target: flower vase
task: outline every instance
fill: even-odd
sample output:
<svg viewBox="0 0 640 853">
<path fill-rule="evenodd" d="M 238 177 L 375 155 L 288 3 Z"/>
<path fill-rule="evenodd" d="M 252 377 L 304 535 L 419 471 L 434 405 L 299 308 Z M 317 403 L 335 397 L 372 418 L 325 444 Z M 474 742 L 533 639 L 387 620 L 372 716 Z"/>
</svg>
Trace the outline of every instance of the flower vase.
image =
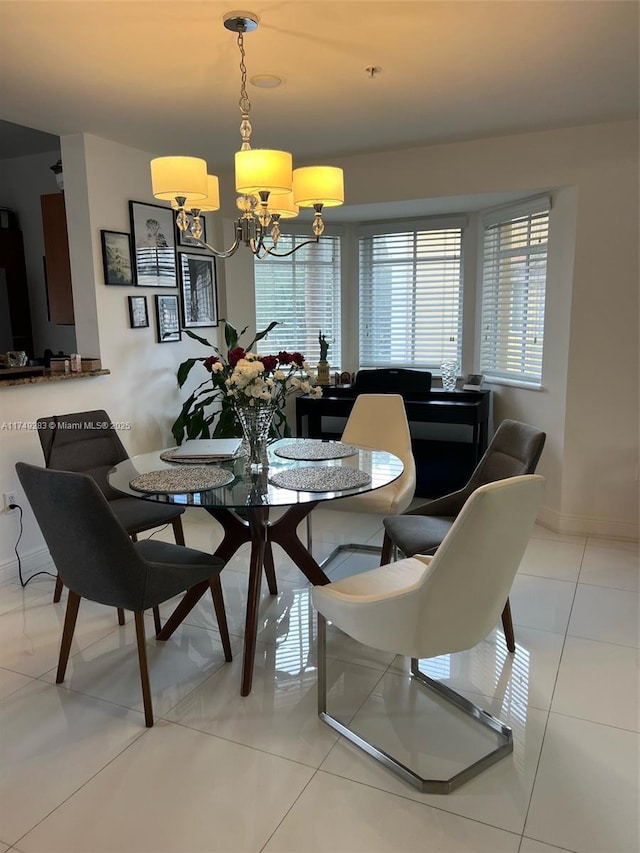
<svg viewBox="0 0 640 853">
<path fill-rule="evenodd" d="M 243 433 L 243 442 L 247 455 L 247 465 L 253 472 L 257 472 L 268 466 L 267 447 L 270 429 L 275 411 L 274 404 L 267 402 L 256 401 L 255 403 L 242 406 L 236 406 L 235 411 Z"/>
</svg>

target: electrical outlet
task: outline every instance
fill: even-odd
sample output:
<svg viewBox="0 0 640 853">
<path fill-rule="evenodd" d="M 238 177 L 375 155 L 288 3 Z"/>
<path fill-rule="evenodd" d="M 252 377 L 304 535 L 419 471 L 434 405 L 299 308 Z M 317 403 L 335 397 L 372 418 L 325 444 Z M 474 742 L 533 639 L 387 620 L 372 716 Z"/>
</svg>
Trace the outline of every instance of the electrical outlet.
<svg viewBox="0 0 640 853">
<path fill-rule="evenodd" d="M 10 491 L 4 493 L 4 508 L 5 512 L 12 512 L 15 510 L 10 510 L 9 506 L 17 503 L 17 496 L 15 492 Z"/>
</svg>

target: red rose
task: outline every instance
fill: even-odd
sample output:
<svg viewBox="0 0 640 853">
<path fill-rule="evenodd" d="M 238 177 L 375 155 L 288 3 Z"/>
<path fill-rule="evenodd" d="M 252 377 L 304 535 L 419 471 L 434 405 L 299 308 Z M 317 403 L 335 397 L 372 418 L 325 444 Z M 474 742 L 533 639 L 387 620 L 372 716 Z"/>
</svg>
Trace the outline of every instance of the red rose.
<svg viewBox="0 0 640 853">
<path fill-rule="evenodd" d="M 274 371 L 278 364 L 278 358 L 273 355 L 268 355 L 260 358 L 264 366 L 265 370 L 270 371 Z"/>
<path fill-rule="evenodd" d="M 212 372 L 212 366 L 216 363 L 220 361 L 219 356 L 211 356 L 204 360 L 203 364 L 206 369 L 210 372 Z"/>
<path fill-rule="evenodd" d="M 291 363 L 293 357 L 289 353 L 285 351 L 280 351 L 277 356 L 278 360 L 281 365 L 287 365 Z"/>
<path fill-rule="evenodd" d="M 304 356 L 299 352 L 295 352 L 291 354 L 291 360 L 297 367 L 302 367 L 304 360 Z"/>
<path fill-rule="evenodd" d="M 235 367 L 239 360 L 243 359 L 246 354 L 244 348 L 240 347 L 237 347 L 229 351 L 228 356 L 229 365 L 233 368 Z"/>
</svg>

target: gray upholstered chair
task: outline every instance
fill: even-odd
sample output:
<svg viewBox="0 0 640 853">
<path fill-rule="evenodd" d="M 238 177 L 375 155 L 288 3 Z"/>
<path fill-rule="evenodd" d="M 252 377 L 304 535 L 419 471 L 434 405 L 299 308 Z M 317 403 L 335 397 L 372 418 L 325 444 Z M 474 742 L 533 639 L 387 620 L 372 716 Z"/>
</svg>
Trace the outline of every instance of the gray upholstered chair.
<svg viewBox="0 0 640 853">
<path fill-rule="evenodd" d="M 132 541 L 93 478 L 86 474 L 57 471 L 17 462 L 16 471 L 33 510 L 60 577 L 69 590 L 56 682 L 61 683 L 64 678 L 80 602 L 82 598 L 134 612 L 146 727 L 153 726 L 153 712 L 146 656 L 144 611 L 186 591 L 191 591 L 196 601 L 208 586 L 211 590 L 226 661 L 232 658 L 220 577 L 224 564 L 221 559 L 197 550 L 157 540 Z"/>
<path fill-rule="evenodd" d="M 111 488 L 107 481 L 107 474 L 114 465 L 128 458 L 128 454 L 105 410 L 88 411 L 40 418 L 38 422 L 38 432 L 47 468 L 91 474 L 109 502 L 114 513 L 134 541 L 139 533 L 168 523 L 172 523 L 176 544 L 185 545 L 181 519 L 184 509 L 171 505 L 162 505 L 122 495 Z M 60 601 L 63 583 L 58 579 L 55 586 L 54 601 Z"/>
<path fill-rule="evenodd" d="M 318 613 L 318 715 L 333 728 L 419 790 L 431 793 L 448 793 L 512 751 L 512 734 L 509 728 L 466 699 L 420 670 L 420 660 L 454 653 L 474 647 L 493 630 L 502 603 L 508 595 L 527 544 L 543 494 L 544 478 L 530 474 L 483 485 L 471 495 L 433 556 L 418 555 L 312 589 L 312 602 Z M 361 643 L 377 649 L 411 658 L 412 681 L 437 693 L 495 734 L 486 741 L 492 745 L 480 758 L 476 753 L 470 763 L 456 770 L 454 753 L 450 755 L 450 770 L 440 778 L 428 778 L 366 739 L 363 732 L 354 731 L 352 722 L 342 722 L 327 712 L 326 621 Z M 398 714 L 406 734 L 406 720 L 414 709 L 408 707 Z M 379 727 L 384 708 L 384 702 L 375 709 L 375 728 Z M 439 749 L 438 732 L 432 732 L 430 753 Z M 405 752 L 423 751 L 413 743 Z M 394 732 L 394 741 L 403 740 L 399 733 Z"/>
<path fill-rule="evenodd" d="M 470 495 L 479 487 L 485 484 L 512 477 L 534 473 L 545 443 L 546 434 L 533 426 L 506 418 L 498 427 L 486 451 L 465 487 L 455 492 L 420 505 L 400 515 L 384 518 L 385 533 L 384 537 L 381 564 L 390 563 L 395 549 L 408 557 L 418 554 L 433 554 L 442 541 Z M 515 641 L 509 600 L 507 599 L 502 615 L 502 620 L 509 652 L 515 651 Z"/>
</svg>

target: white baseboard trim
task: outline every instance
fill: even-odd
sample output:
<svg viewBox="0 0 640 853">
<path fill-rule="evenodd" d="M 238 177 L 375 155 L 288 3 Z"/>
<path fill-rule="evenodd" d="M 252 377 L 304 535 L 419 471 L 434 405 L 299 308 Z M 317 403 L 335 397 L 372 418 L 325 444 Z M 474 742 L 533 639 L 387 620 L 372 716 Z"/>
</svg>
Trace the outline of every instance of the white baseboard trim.
<svg viewBox="0 0 640 853">
<path fill-rule="evenodd" d="M 49 551 L 46 547 L 42 547 L 27 554 L 21 554 L 20 557 L 23 578 L 26 579 L 38 571 L 49 571 L 55 575 L 55 568 L 52 562 Z M 15 557 L 0 563 L 0 586 L 19 581 L 18 562 Z"/>
<path fill-rule="evenodd" d="M 636 522 L 628 522 L 605 518 L 563 514 L 549 507 L 543 506 L 538 515 L 537 522 L 557 533 L 564 534 L 637 541 L 640 537 L 640 525 Z"/>
</svg>

